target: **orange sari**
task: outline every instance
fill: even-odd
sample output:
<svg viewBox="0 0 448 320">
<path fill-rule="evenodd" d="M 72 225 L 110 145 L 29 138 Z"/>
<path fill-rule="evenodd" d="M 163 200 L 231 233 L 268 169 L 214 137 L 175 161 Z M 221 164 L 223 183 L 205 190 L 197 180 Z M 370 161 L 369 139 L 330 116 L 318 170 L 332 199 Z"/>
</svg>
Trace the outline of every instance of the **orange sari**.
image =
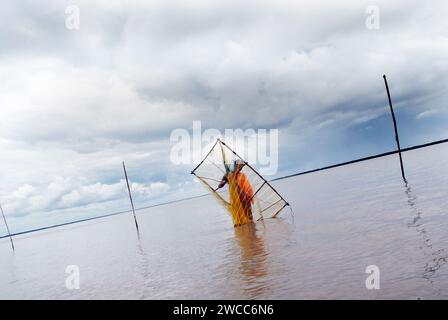
<svg viewBox="0 0 448 320">
<path fill-rule="evenodd" d="M 228 180 L 230 197 L 230 201 L 232 217 L 235 228 L 236 227 L 253 221 L 252 212 L 253 197 L 254 193 L 251 185 L 245 174 L 239 171 L 236 176 L 232 173 L 228 173 Z"/>
</svg>

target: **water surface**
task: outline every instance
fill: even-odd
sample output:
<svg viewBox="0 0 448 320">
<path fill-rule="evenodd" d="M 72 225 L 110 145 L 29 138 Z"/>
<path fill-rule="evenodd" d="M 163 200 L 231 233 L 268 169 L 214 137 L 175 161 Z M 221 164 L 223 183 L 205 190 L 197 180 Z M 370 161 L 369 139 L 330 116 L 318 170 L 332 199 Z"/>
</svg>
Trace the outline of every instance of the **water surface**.
<svg viewBox="0 0 448 320">
<path fill-rule="evenodd" d="M 418 299 L 448 298 L 448 145 L 443 144 L 403 153 L 408 181 L 407 185 L 402 182 L 397 156 L 393 155 L 347 166 L 277 181 L 274 185 L 292 205 L 294 216 L 287 210 L 279 218 L 234 229 L 230 218 L 216 203 L 212 197 L 203 197 L 138 211 L 140 235 L 136 234 L 132 216 L 127 214 L 100 219 L 15 237 L 16 252 L 11 252 L 8 239 L 0 239 L 0 299 L 41 299 L 215 299 L 351 299 Z M 65 286 L 66 275 L 65 270 L 68 265 L 79 265 L 81 280 L 79 290 L 68 290 Z M 364 272 L 369 265 L 376 265 L 380 270 L 380 290 L 368 290 L 364 284 L 368 275 Z"/>
</svg>

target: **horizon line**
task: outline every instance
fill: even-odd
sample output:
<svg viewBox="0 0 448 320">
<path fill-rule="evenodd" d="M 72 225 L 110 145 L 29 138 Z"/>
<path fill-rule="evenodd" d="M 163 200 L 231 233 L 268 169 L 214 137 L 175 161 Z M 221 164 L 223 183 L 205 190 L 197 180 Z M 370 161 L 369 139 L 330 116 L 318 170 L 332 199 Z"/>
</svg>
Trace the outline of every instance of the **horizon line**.
<svg viewBox="0 0 448 320">
<path fill-rule="evenodd" d="M 298 176 L 335 168 L 352 164 L 359 162 L 366 161 L 398 153 L 398 150 L 395 150 L 370 156 L 360 158 L 340 163 L 318 168 L 287 175 L 269 180 L 271 182 L 290 178 Z M 15 236 L 31 233 L 78 223 L 99 219 L 132 212 L 130 208 L 129 210 L 120 211 L 102 215 L 93 217 L 80 219 L 68 222 L 51 225 L 49 226 L 32 229 L 14 233 L 12 232 L 10 236 Z M 137 211 L 170 204 L 194 199 L 207 196 L 211 194 L 208 193 L 204 194 L 178 199 L 141 207 L 134 209 Z M 405 152 L 448 142 L 448 139 L 443 139 L 401 149 L 401 152 Z M 0 236 L 0 239 L 6 238 L 10 235 L 6 235 Z"/>
</svg>

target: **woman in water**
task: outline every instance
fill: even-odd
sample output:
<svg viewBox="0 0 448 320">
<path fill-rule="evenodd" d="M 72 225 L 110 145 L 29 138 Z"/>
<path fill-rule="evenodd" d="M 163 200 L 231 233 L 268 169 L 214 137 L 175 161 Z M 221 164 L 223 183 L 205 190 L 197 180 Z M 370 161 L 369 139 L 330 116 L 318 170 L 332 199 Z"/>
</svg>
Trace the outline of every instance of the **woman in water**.
<svg viewBox="0 0 448 320">
<path fill-rule="evenodd" d="M 216 190 L 222 188 L 225 184 L 229 184 L 230 201 L 232 210 L 232 217 L 234 222 L 234 226 L 238 226 L 253 221 L 252 212 L 252 205 L 254 201 L 253 198 L 254 194 L 253 189 L 246 175 L 241 171 L 245 165 L 245 162 L 241 160 L 236 160 L 234 163 L 233 170 L 229 170 L 223 177 Z"/>
</svg>

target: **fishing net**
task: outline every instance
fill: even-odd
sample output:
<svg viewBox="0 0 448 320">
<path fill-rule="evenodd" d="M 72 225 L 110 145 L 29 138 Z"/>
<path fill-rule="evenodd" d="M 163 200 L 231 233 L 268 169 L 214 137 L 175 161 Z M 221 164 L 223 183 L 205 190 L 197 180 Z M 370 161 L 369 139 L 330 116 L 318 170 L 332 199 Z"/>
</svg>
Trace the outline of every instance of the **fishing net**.
<svg viewBox="0 0 448 320">
<path fill-rule="evenodd" d="M 288 204 L 283 198 L 251 165 L 246 162 L 236 153 L 222 141 L 218 139 L 207 155 L 192 172 L 205 186 L 218 201 L 230 214 L 232 218 L 234 226 L 238 226 L 253 221 L 258 221 L 265 218 L 272 218 L 278 215 Z"/>
</svg>

